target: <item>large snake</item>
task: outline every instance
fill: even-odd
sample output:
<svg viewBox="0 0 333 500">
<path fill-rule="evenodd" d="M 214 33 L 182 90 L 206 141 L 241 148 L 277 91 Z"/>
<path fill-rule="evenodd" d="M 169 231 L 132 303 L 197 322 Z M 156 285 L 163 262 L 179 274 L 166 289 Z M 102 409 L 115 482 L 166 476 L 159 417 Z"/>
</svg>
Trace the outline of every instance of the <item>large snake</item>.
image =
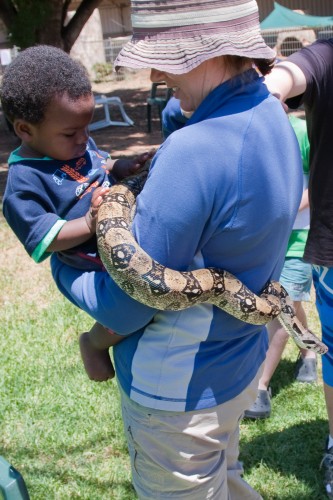
<svg viewBox="0 0 333 500">
<path fill-rule="evenodd" d="M 143 171 L 114 185 L 101 203 L 98 214 L 97 231 L 98 248 L 103 264 L 116 283 L 129 295 L 141 303 L 160 310 L 179 310 L 188 308 L 195 304 L 208 302 L 237 318 L 250 324 L 263 325 L 276 317 L 300 348 L 310 349 L 320 354 L 325 354 L 329 348 L 312 332 L 303 326 L 296 316 L 292 302 L 282 285 L 275 281 L 268 282 L 259 296 L 255 294 L 233 275 L 223 269 L 207 268 L 184 272 L 177 271 L 163 266 L 149 256 L 137 243 L 131 231 L 131 223 L 136 204 L 136 198 L 146 181 L 147 171 Z"/>
</svg>

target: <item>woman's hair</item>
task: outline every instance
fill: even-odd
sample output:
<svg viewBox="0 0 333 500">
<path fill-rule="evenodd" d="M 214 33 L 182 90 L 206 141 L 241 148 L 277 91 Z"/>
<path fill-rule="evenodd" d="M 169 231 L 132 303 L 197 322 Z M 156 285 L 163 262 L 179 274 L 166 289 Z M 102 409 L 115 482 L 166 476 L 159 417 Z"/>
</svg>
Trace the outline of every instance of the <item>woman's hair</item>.
<svg viewBox="0 0 333 500">
<path fill-rule="evenodd" d="M 5 70 L 0 87 L 0 95 L 3 112 L 11 123 L 17 118 L 23 119 L 30 123 L 36 124 L 43 120 L 46 109 L 53 98 L 65 94 L 74 101 L 83 96 L 87 96 L 92 93 L 89 77 L 85 69 L 79 62 L 75 61 L 66 53 L 62 50 L 51 46 L 42 45 L 29 48 L 21 52 Z"/>
<path fill-rule="evenodd" d="M 254 64 L 257 68 L 260 73 L 264 76 L 271 72 L 271 71 L 273 68 L 275 63 L 275 59 L 268 59 L 270 60 L 264 59 L 254 59 L 253 62 Z"/>
<path fill-rule="evenodd" d="M 226 64 L 230 67 L 234 68 L 237 72 L 241 72 L 244 67 L 249 62 L 249 58 L 233 55 L 227 55 L 223 56 Z M 263 76 L 267 75 L 273 68 L 275 63 L 275 59 L 251 59 L 253 64 Z"/>
</svg>

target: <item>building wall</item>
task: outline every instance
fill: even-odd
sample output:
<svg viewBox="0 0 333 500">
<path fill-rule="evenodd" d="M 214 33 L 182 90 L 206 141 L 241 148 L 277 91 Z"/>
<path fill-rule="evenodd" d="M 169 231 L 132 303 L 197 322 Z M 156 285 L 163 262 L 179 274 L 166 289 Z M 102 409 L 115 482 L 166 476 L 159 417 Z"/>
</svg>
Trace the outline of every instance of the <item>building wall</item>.
<svg viewBox="0 0 333 500">
<path fill-rule="evenodd" d="M 106 2 L 100 6 L 99 11 L 100 11 L 103 34 L 104 38 L 119 36 L 129 35 L 132 30 L 131 26 L 130 9 L 130 5 L 108 5 Z"/>
<path fill-rule="evenodd" d="M 130 5 L 130 0 L 103 0 L 99 8 L 103 34 L 104 38 L 125 36 L 131 34 Z M 326 16 L 333 16 L 333 0 L 278 0 L 278 3 L 290 9 L 300 9 L 311 15 Z M 274 0 L 257 0 L 259 8 L 259 13 L 261 22 L 273 9 Z M 6 40 L 6 31 L 4 25 L 0 22 L 0 48 L 9 46 Z M 70 10 L 75 10 L 81 1 L 73 0 L 70 5 Z"/>
<path fill-rule="evenodd" d="M 103 0 L 100 8 L 104 37 L 128 35 L 131 31 L 130 8 L 130 0 Z M 279 4 L 291 9 L 299 9 L 304 10 L 306 14 L 322 16 L 333 16 L 333 0 L 277 0 Z M 260 21 L 267 17 L 274 8 L 274 0 L 257 0 L 259 11 Z M 74 4 L 79 2 L 72 2 Z M 123 27 L 121 32 L 121 26 Z"/>
<path fill-rule="evenodd" d="M 103 34 L 104 38 L 128 35 L 131 33 L 130 6 L 130 0 L 103 0 L 100 5 L 99 8 L 101 19 Z M 70 10 L 75 10 L 80 3 L 80 0 L 73 0 L 70 5 Z"/>
<path fill-rule="evenodd" d="M 95 9 L 92 15 L 82 30 L 78 38 L 71 49 L 70 54 L 74 59 L 78 59 L 86 68 L 90 76 L 94 79 L 96 75 L 95 68 L 94 69 L 95 64 L 101 64 L 105 63 L 105 51 L 102 30 L 101 17 L 99 9 Z M 73 16 L 75 11 L 69 11 L 69 17 Z"/>
</svg>

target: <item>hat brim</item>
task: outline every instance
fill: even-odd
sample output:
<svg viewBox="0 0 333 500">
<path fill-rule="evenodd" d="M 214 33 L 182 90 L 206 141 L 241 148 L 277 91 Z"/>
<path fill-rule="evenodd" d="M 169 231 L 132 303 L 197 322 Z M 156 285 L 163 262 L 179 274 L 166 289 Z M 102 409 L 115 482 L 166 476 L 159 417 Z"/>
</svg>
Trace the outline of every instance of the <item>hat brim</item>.
<svg viewBox="0 0 333 500">
<path fill-rule="evenodd" d="M 116 70 L 120 67 L 126 67 L 134 69 L 142 69 L 151 68 L 175 74 L 187 73 L 205 61 L 212 58 L 223 55 L 235 55 L 252 59 L 274 59 L 276 55 L 275 51 L 267 46 L 261 35 L 255 32 L 252 37 L 250 32 L 244 41 L 243 37 L 233 37 L 229 36 L 225 38 L 218 34 L 195 35 L 189 38 L 157 39 L 148 37 L 140 40 L 131 39 L 121 50 L 114 63 Z"/>
</svg>

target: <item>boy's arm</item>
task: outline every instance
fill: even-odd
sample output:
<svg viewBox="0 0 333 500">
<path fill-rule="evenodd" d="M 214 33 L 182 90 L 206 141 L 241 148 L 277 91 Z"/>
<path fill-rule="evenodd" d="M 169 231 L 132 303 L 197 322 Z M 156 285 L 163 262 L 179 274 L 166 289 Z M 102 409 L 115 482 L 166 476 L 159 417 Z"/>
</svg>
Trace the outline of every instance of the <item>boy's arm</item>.
<svg viewBox="0 0 333 500">
<path fill-rule="evenodd" d="M 98 208 L 104 196 L 109 192 L 109 188 L 101 187 L 94 190 L 92 197 L 91 206 L 88 212 L 82 217 L 65 222 L 56 236 L 46 250 L 48 253 L 67 250 L 87 241 L 95 234 Z M 117 160 L 108 159 L 107 165 L 107 169 L 111 171 L 113 176 L 117 179 L 121 179 L 127 176 L 131 175 L 144 166 L 147 161 L 153 157 L 154 150 L 142 154 L 131 160 L 125 158 Z"/>
<path fill-rule="evenodd" d="M 46 250 L 48 253 L 67 250 L 87 241 L 95 234 L 98 208 L 104 196 L 109 192 L 109 188 L 103 187 L 95 189 L 92 196 L 91 205 L 85 216 L 65 222 L 56 236 Z"/>
<path fill-rule="evenodd" d="M 86 221 L 86 217 L 82 217 L 80 218 L 65 222 L 55 238 L 45 251 L 49 253 L 67 250 L 87 241 L 91 238 L 95 231 L 90 229 Z"/>
<path fill-rule="evenodd" d="M 107 164 L 107 168 L 111 173 L 115 180 L 117 181 L 134 174 L 142 168 L 145 167 L 147 161 L 151 159 L 155 155 L 155 150 L 153 149 L 135 157 L 134 159 L 122 158 L 114 160 L 110 160 Z"/>
</svg>

